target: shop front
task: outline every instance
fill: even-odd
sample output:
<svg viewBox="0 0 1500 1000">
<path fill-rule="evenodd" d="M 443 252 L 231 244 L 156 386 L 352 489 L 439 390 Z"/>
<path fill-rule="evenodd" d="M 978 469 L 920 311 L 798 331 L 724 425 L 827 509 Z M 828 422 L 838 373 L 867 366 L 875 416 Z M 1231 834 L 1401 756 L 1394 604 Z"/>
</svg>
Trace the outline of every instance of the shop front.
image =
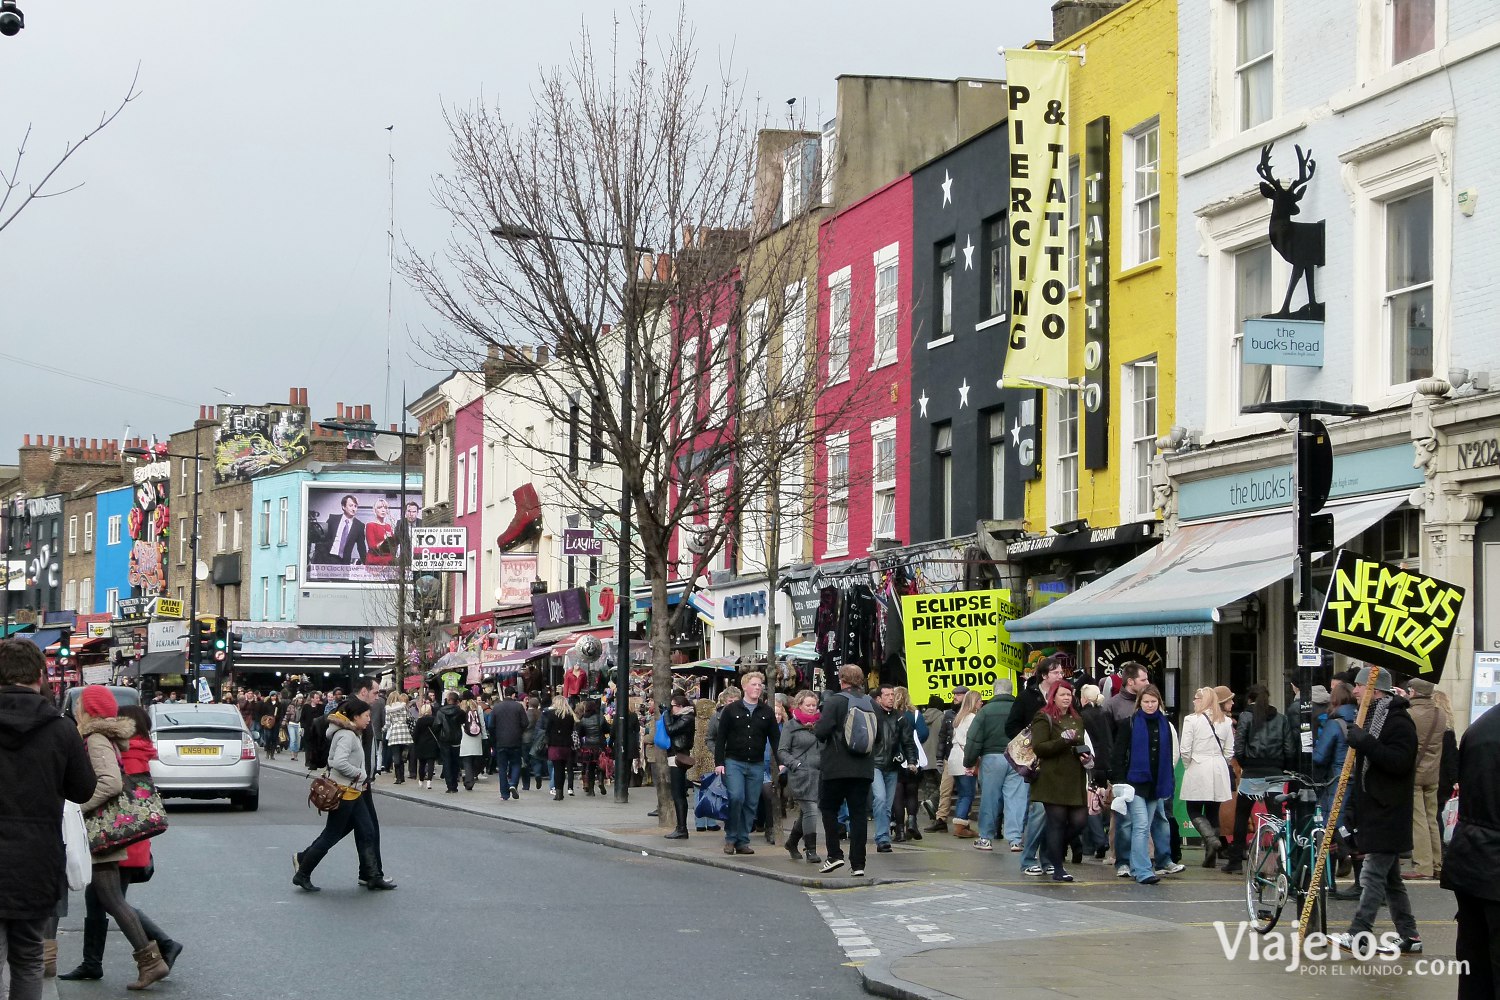
<svg viewBox="0 0 1500 1000">
<path fill-rule="evenodd" d="M 763 577 L 749 582 L 740 581 L 706 591 L 703 595 L 713 610 L 712 628 L 713 636 L 709 655 L 726 657 L 748 663 L 765 664 L 766 629 L 772 611 L 778 607 Z"/>
<path fill-rule="evenodd" d="M 1171 708 L 1184 709 L 1196 687 L 1224 684 L 1240 695 L 1253 683 L 1266 684 L 1276 705 L 1288 701 L 1286 661 L 1295 650 L 1295 617 L 1289 580 L 1295 560 L 1289 433 L 1207 448 L 1169 453 L 1165 459 L 1164 541 L 1120 567 L 1009 624 L 1012 638 L 1033 647 L 1074 642 L 1079 662 L 1095 677 L 1111 672 L 1126 660 L 1160 665 L 1153 673 Z M 1328 585 L 1333 549 L 1345 547 L 1371 557 L 1420 569 L 1421 514 L 1408 503 L 1421 474 L 1414 470 L 1403 412 L 1397 411 L 1330 427 L 1334 456 L 1331 496 L 1323 512 L 1332 516 L 1332 549 L 1315 553 L 1313 603 L 1320 606 Z M 1326 654 L 1315 683 L 1327 684 L 1339 658 Z M 1152 640 L 1152 649 L 1131 650 L 1129 641 Z"/>
</svg>

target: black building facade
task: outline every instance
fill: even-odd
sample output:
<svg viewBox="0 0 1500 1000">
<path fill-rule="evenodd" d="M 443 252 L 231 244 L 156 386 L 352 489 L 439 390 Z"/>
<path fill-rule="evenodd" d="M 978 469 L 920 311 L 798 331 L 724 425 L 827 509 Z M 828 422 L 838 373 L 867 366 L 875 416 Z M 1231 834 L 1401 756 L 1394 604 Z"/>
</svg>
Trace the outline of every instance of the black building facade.
<svg viewBox="0 0 1500 1000">
<path fill-rule="evenodd" d="M 913 172 L 912 417 L 910 444 L 910 542 L 921 542 L 972 533 L 981 519 L 1020 519 L 1023 515 L 1025 482 L 1038 475 L 1040 402 L 1037 392 L 999 389 L 1008 340 L 1007 130 L 1002 122 Z"/>
<path fill-rule="evenodd" d="M 63 596 L 62 573 L 63 552 L 61 540 L 62 524 L 62 494 L 39 497 L 14 499 L 5 503 L 3 533 L 5 558 L 25 575 L 23 589 L 4 591 L 0 596 L 6 618 L 13 622 L 18 612 L 25 610 L 40 613 L 60 610 Z"/>
</svg>

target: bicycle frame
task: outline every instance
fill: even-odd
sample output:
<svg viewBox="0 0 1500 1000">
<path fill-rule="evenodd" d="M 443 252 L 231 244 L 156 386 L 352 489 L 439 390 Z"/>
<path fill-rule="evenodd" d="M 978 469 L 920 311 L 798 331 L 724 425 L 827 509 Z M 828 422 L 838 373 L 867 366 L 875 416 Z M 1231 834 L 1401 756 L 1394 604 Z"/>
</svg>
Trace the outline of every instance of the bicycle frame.
<svg viewBox="0 0 1500 1000">
<path fill-rule="evenodd" d="M 1246 902 L 1252 928 L 1263 935 L 1275 927 L 1289 898 L 1296 901 L 1295 919 L 1308 897 L 1312 873 L 1322 841 L 1326 835 L 1321 810 L 1316 806 L 1315 790 L 1311 783 L 1289 776 L 1289 784 L 1299 786 L 1299 790 L 1270 797 L 1267 814 L 1258 817 L 1251 842 L 1246 871 Z M 1314 927 L 1300 929 L 1326 932 L 1326 895 L 1332 872 L 1331 860 L 1319 885 L 1313 916 Z M 1293 828 L 1291 811 L 1285 807 L 1297 796 L 1312 796 L 1307 820 L 1301 828 Z M 1269 813 L 1272 803 L 1284 809 L 1280 815 Z"/>
</svg>

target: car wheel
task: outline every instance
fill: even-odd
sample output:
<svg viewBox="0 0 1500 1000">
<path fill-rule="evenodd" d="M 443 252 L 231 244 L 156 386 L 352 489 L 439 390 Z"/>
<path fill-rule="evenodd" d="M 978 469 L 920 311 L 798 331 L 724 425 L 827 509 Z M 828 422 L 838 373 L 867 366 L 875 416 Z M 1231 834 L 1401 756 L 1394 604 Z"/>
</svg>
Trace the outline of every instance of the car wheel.
<svg viewBox="0 0 1500 1000">
<path fill-rule="evenodd" d="M 247 812 L 254 812 L 258 810 L 259 800 L 258 792 L 252 794 L 237 796 L 231 799 L 232 804 Z"/>
</svg>

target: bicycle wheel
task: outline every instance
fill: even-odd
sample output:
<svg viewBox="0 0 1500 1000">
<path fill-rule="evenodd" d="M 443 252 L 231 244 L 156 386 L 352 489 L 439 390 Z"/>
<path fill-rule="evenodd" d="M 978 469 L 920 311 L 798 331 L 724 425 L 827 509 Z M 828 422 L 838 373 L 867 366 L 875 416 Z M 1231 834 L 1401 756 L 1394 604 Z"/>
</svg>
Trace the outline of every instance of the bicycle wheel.
<svg viewBox="0 0 1500 1000">
<path fill-rule="evenodd" d="M 1252 929 L 1261 934 L 1267 933 L 1276 926 L 1289 895 L 1289 885 L 1285 869 L 1279 830 L 1272 832 L 1270 824 L 1263 824 L 1253 836 L 1247 861 L 1245 880 L 1247 912 Z"/>
</svg>

